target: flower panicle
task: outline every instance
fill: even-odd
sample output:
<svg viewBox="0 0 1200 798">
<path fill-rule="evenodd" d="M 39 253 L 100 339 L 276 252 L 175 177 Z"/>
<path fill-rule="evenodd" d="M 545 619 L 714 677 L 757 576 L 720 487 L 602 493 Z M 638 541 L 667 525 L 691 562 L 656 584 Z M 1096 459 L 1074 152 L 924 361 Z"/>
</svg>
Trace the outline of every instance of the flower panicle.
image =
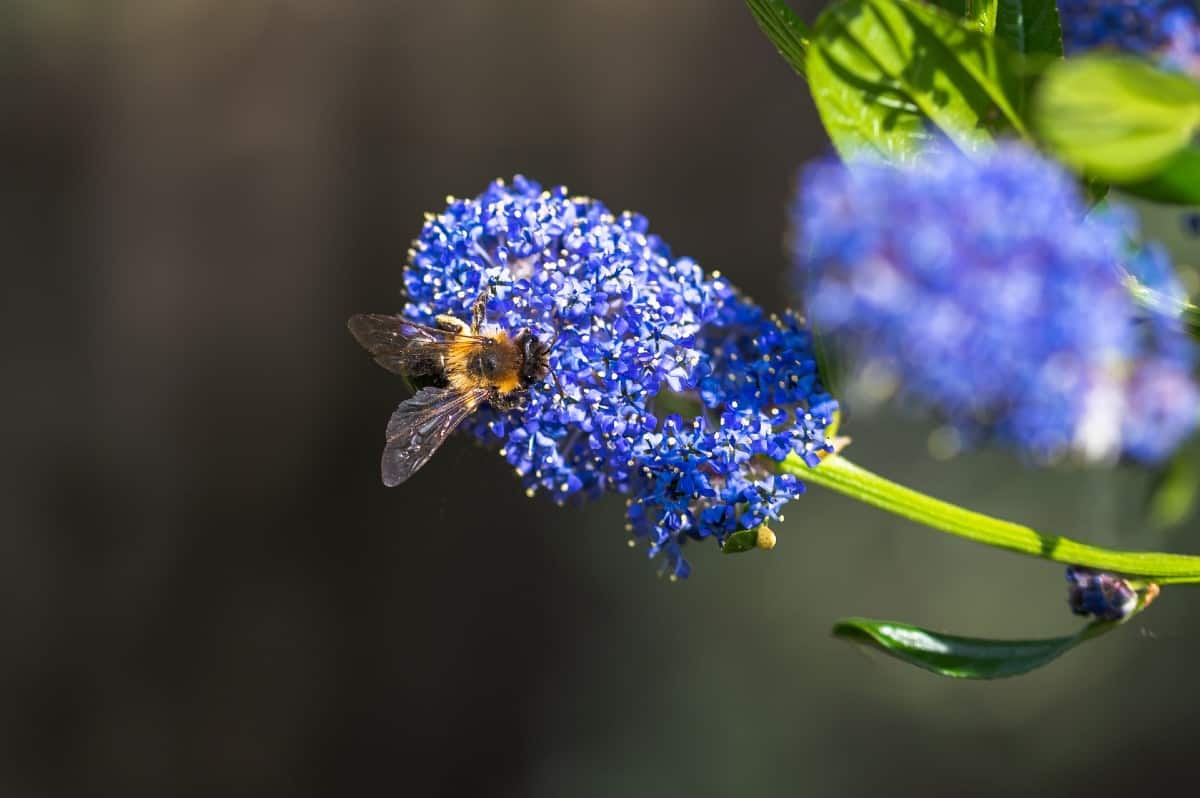
<svg viewBox="0 0 1200 798">
<path fill-rule="evenodd" d="M 1200 396 L 1191 376 L 1194 348 L 1175 315 L 1137 304 L 1128 286 L 1131 274 L 1168 292 L 1175 292 L 1170 264 L 1161 250 L 1131 249 L 1132 221 L 1118 210 L 1090 216 L 1074 182 L 1061 168 L 1021 145 L 1004 144 L 988 157 L 973 160 L 950 149 L 932 149 L 911 165 L 896 168 L 872 164 L 819 163 L 805 171 L 797 207 L 796 261 L 814 323 L 847 348 L 860 364 L 890 376 L 906 398 L 948 421 L 966 443 L 989 440 L 1011 445 L 1039 463 L 1071 456 L 1101 462 L 1124 456 L 1147 462 L 1161 462 L 1195 427 Z"/>
<path fill-rule="evenodd" d="M 477 440 L 501 453 L 532 495 L 542 492 L 558 503 L 615 492 L 629 495 L 628 529 L 677 578 L 689 574 L 681 546 L 689 539 L 715 538 L 720 544 L 728 534 L 780 517 L 781 508 L 803 490 L 793 475 L 776 475 L 773 463 L 795 453 L 811 463 L 831 448 L 824 435 L 838 405 L 819 382 L 810 332 L 795 314 L 772 316 L 740 294 L 720 273 L 706 274 L 694 260 L 675 256 L 638 213 L 613 214 L 603 204 L 558 187 L 547 190 L 518 175 L 510 185 L 497 180 L 475 199 L 452 199 L 444 211 L 427 218 L 404 273 L 407 317 L 429 324 L 439 313 L 463 317 L 482 290 L 488 289 L 487 322 L 509 330 L 527 326 L 551 346 L 551 377 L 530 390 L 521 411 L 480 410 L 464 425 Z"/>
<path fill-rule="evenodd" d="M 1166 68 L 1200 78 L 1200 12 L 1191 0 L 1058 0 L 1066 54 L 1072 55 L 1095 50 L 1105 50 L 1130 53 L 1148 57 Z"/>
</svg>

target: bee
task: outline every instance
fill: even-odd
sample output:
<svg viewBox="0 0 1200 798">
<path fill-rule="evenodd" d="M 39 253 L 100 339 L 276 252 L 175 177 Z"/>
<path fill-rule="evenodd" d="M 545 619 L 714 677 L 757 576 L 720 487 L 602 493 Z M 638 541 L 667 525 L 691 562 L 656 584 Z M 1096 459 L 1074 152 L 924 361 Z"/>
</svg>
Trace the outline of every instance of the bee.
<svg viewBox="0 0 1200 798">
<path fill-rule="evenodd" d="M 348 319 L 348 330 L 382 367 L 423 386 L 412 397 L 401 403 L 388 422 L 382 461 L 382 482 L 389 487 L 401 484 L 425 464 L 453 430 L 485 402 L 500 411 L 521 408 L 526 392 L 550 373 L 550 345 L 538 339 L 527 326 L 511 334 L 501 329 L 484 329 L 487 290 L 475 301 L 470 324 L 451 315 L 437 315 L 434 326 L 426 326 L 396 315 L 360 314 Z"/>
</svg>

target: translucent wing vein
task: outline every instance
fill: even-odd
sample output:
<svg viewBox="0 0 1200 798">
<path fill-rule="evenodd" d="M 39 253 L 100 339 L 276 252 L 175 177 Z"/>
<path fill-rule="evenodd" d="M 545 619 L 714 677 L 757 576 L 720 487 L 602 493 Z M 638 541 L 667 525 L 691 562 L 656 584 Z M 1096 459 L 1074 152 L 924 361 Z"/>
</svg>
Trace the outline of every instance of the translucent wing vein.
<svg viewBox="0 0 1200 798">
<path fill-rule="evenodd" d="M 451 432 L 487 398 L 488 390 L 483 388 L 460 392 L 444 388 L 426 387 L 398 407 L 389 421 L 386 433 L 387 442 L 382 457 L 382 476 L 384 484 L 390 487 L 401 484 L 426 463 Z"/>
</svg>

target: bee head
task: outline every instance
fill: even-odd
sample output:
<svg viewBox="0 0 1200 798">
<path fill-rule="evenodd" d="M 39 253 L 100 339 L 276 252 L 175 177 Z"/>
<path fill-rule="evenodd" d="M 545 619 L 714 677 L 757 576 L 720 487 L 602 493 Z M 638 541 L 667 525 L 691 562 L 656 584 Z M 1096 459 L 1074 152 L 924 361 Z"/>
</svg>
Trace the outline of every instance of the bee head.
<svg viewBox="0 0 1200 798">
<path fill-rule="evenodd" d="M 549 360 L 550 346 L 534 336 L 529 328 L 521 328 L 514 336 L 513 340 L 523 354 L 523 361 L 520 371 L 520 378 L 522 386 L 526 388 L 544 379 L 550 371 Z"/>
</svg>

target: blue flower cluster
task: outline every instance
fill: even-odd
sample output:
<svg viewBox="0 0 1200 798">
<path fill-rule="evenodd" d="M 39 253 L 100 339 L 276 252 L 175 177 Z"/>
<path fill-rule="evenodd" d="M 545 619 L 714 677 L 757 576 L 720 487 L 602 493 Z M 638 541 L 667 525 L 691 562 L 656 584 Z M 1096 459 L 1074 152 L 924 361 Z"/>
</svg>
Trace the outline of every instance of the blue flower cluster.
<svg viewBox="0 0 1200 798">
<path fill-rule="evenodd" d="M 1054 164 L 1024 147 L 1009 143 L 979 162 L 948 149 L 932 150 L 908 168 L 821 162 L 806 171 L 797 210 L 797 261 L 807 285 L 807 302 L 814 324 L 900 384 L 905 397 L 932 408 L 954 425 L 968 443 L 989 439 L 1011 444 L 1043 463 L 1073 453 L 1090 460 L 1109 460 L 1121 454 L 1144 461 L 1161 461 L 1196 426 L 1199 395 L 1191 376 L 1193 346 L 1172 315 L 1137 305 L 1129 289 L 1129 268 L 1163 287 L 1171 271 L 1162 253 L 1128 255 L 1128 221 L 1109 214 L 1089 217 L 1073 180 Z"/>
<path fill-rule="evenodd" d="M 1138 594 L 1124 579 L 1112 574 L 1080 566 L 1068 566 L 1065 571 L 1068 584 L 1068 604 L 1075 615 L 1091 615 L 1101 620 L 1118 621 L 1126 619 L 1137 608 Z"/>
<path fill-rule="evenodd" d="M 692 259 L 674 257 L 639 214 L 613 214 L 600 202 L 516 177 L 510 186 L 498 180 L 476 199 L 452 200 L 442 213 L 428 217 L 404 273 L 408 318 L 428 324 L 438 313 L 468 318 L 473 301 L 487 287 L 493 294 L 487 308 L 488 322 L 510 331 L 525 326 L 551 345 L 551 378 L 531 389 L 522 411 L 481 410 L 464 425 L 484 444 L 498 449 L 524 481 L 529 496 L 541 490 L 558 502 L 615 491 L 629 495 L 629 532 L 649 542 L 651 555 L 662 553 L 671 576 L 686 577 L 689 568 L 679 549 L 686 539 L 712 537 L 721 543 L 730 532 L 764 523 L 804 489 L 793 477 L 775 475 L 773 463 L 794 452 L 813 464 L 831 448 L 824 435 L 837 405 L 818 382 L 810 335 L 798 317 L 772 317 L 744 298 L 719 274 L 706 275 Z"/>
<path fill-rule="evenodd" d="M 1145 55 L 1170 68 L 1200 77 L 1200 11 L 1191 0 L 1059 0 L 1065 51 L 1070 55 L 1102 48 Z"/>
</svg>

